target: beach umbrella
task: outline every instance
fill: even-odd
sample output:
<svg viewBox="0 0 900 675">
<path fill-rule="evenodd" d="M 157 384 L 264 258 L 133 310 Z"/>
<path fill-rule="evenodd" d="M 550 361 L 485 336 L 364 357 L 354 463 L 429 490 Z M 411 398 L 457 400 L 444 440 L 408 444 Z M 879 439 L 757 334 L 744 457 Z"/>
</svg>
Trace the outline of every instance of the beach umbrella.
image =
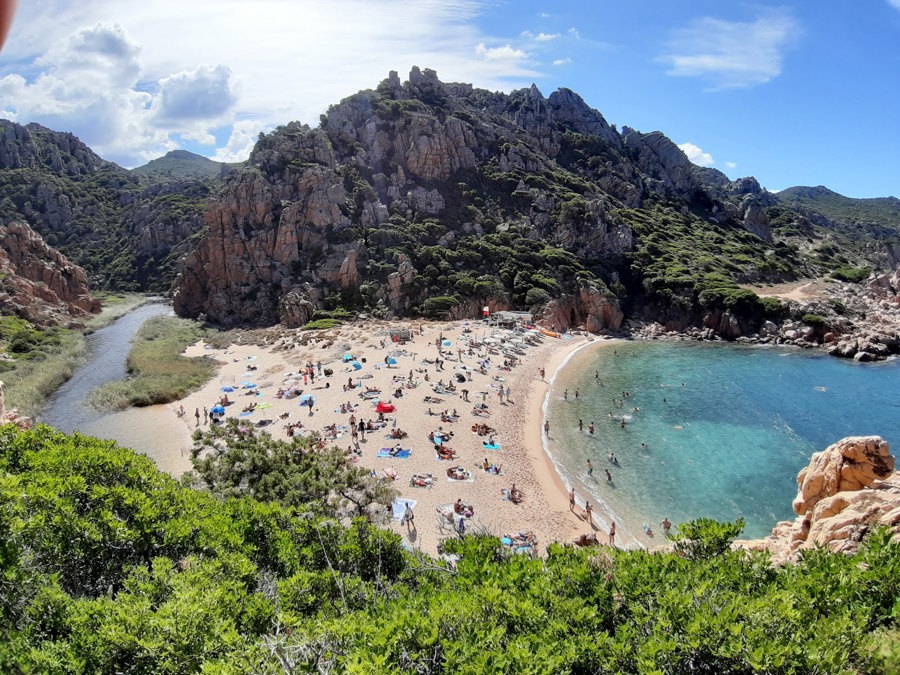
<svg viewBox="0 0 900 675">
<path fill-rule="evenodd" d="M 315 399 L 311 394 L 305 394 L 300 397 L 299 402 L 301 406 L 311 406 Z"/>
<path fill-rule="evenodd" d="M 224 414 L 225 410 L 224 406 L 220 405 L 216 405 L 212 407 L 211 412 L 214 414 Z"/>
<path fill-rule="evenodd" d="M 362 369 L 362 364 L 358 361 L 353 361 L 351 364 L 354 370 L 358 370 L 357 371 Z"/>
<path fill-rule="evenodd" d="M 233 392 L 235 391 L 234 387 L 230 386 L 225 386 L 221 387 L 220 391 L 228 393 Z"/>
<path fill-rule="evenodd" d="M 251 382 L 245 382 L 241 384 L 244 389 L 249 389 L 256 388 L 258 384 Z"/>
<path fill-rule="evenodd" d="M 385 413 L 394 412 L 395 408 L 393 404 L 384 401 L 380 401 L 376 407 L 376 412 Z"/>
<path fill-rule="evenodd" d="M 388 357 L 387 360 L 387 364 L 392 365 L 396 364 L 397 362 L 397 360 L 396 359 L 392 357 Z"/>
</svg>

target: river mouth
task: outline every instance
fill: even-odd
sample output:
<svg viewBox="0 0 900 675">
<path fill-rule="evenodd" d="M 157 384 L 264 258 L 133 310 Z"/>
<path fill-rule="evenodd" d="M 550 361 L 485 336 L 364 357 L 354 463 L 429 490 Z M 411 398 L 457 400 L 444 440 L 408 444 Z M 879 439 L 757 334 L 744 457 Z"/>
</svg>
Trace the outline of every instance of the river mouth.
<svg viewBox="0 0 900 675">
<path fill-rule="evenodd" d="M 104 439 L 111 440 L 149 456 L 159 468 L 176 476 L 191 468 L 188 451 L 191 444 L 190 432 L 186 426 L 176 419 L 167 405 L 111 412 L 96 410 L 87 404 L 89 392 L 105 383 L 123 379 L 127 376 L 126 361 L 134 336 L 146 320 L 160 316 L 174 316 L 169 304 L 154 302 L 143 305 L 87 336 L 88 360 L 61 386 L 49 397 L 46 406 L 37 417 L 38 421 L 68 433 L 76 432 Z"/>
</svg>

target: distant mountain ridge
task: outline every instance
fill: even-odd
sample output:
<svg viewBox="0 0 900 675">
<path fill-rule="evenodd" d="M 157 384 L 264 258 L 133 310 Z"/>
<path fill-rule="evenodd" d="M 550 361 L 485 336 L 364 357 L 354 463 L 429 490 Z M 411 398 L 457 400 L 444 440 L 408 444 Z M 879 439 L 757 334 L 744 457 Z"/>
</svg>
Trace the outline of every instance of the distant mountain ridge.
<svg viewBox="0 0 900 675">
<path fill-rule="evenodd" d="M 172 150 L 161 157 L 150 161 L 144 165 L 131 169 L 135 173 L 160 179 L 169 178 L 173 179 L 218 177 L 228 170 L 229 165 L 221 162 L 217 162 L 203 156 L 184 150 Z"/>
<path fill-rule="evenodd" d="M 900 199 L 892 196 L 876 198 L 850 198 L 837 193 L 823 186 L 794 186 L 776 193 L 776 198 L 782 203 L 819 213 L 833 221 L 854 224 L 872 224 L 895 227 L 900 220 Z"/>
</svg>

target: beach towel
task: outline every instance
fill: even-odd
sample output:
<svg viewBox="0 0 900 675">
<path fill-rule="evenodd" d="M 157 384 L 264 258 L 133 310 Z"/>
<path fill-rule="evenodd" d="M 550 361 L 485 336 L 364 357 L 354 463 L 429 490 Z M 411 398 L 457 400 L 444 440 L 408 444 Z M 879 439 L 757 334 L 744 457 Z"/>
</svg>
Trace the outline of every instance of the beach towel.
<svg viewBox="0 0 900 675">
<path fill-rule="evenodd" d="M 483 443 L 483 447 L 484 449 L 493 450 L 500 450 L 501 448 L 501 444 L 499 443 L 489 444 Z"/>
<path fill-rule="evenodd" d="M 254 413 L 251 411 L 247 411 L 245 412 L 240 412 L 238 416 L 243 418 L 251 415 Z"/>
<path fill-rule="evenodd" d="M 401 450 L 397 453 L 391 455 L 393 448 L 383 448 L 378 450 L 375 457 L 384 458 L 409 458 L 411 455 L 411 449 L 405 449 Z"/>
</svg>

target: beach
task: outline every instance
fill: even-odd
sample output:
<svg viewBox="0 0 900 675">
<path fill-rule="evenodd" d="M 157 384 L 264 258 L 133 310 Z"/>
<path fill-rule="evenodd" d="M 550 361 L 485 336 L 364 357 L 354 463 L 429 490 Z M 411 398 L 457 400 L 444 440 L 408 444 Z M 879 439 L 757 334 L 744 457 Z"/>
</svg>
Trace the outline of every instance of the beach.
<svg viewBox="0 0 900 675">
<path fill-rule="evenodd" d="M 596 533 L 601 544 L 607 541 L 606 531 L 590 527 L 584 519 L 582 500 L 570 512 L 568 491 L 546 452 L 543 439 L 553 439 L 552 419 L 545 435 L 543 409 L 552 379 L 569 355 L 596 338 L 578 335 L 565 339 L 499 329 L 471 321 L 424 323 L 374 321 L 322 331 L 271 329 L 251 332 L 225 349 L 215 349 L 202 342 L 189 347 L 184 355 L 212 357 L 220 364 L 216 376 L 199 390 L 172 404 L 127 412 L 131 419 L 153 414 L 156 427 L 162 409 L 172 431 L 156 433 L 157 440 L 171 434 L 173 441 L 151 455 L 160 467 L 176 475 L 185 468 L 186 449 L 173 447 L 184 442 L 185 434 L 210 424 L 205 414 L 227 395 L 226 418 L 236 416 L 276 438 L 288 440 L 291 424 L 295 434 L 319 434 L 329 444 L 347 451 L 352 460 L 393 484 L 401 495 L 389 524 L 411 547 L 436 555 L 439 541 L 458 532 L 460 517 L 466 532 L 486 532 L 503 537 L 530 532 L 537 544 L 522 548 L 542 553 L 551 542 L 570 543 L 583 534 Z M 359 435 L 357 444 L 350 431 L 350 420 L 378 423 L 377 403 L 393 405 L 394 411 L 383 413 L 384 426 Z M 412 503 L 413 523 L 399 520 L 406 505 Z M 439 459 L 435 444 L 449 450 L 453 459 Z M 461 480 L 451 480 L 448 468 L 459 467 Z M 453 512 L 458 499 L 468 507 L 463 514 Z M 488 425 L 490 433 L 479 435 L 473 425 Z M 420 476 L 425 486 L 414 485 L 413 476 Z M 484 470 L 485 461 L 500 471 Z M 313 397 L 312 407 L 300 404 Z"/>
</svg>

